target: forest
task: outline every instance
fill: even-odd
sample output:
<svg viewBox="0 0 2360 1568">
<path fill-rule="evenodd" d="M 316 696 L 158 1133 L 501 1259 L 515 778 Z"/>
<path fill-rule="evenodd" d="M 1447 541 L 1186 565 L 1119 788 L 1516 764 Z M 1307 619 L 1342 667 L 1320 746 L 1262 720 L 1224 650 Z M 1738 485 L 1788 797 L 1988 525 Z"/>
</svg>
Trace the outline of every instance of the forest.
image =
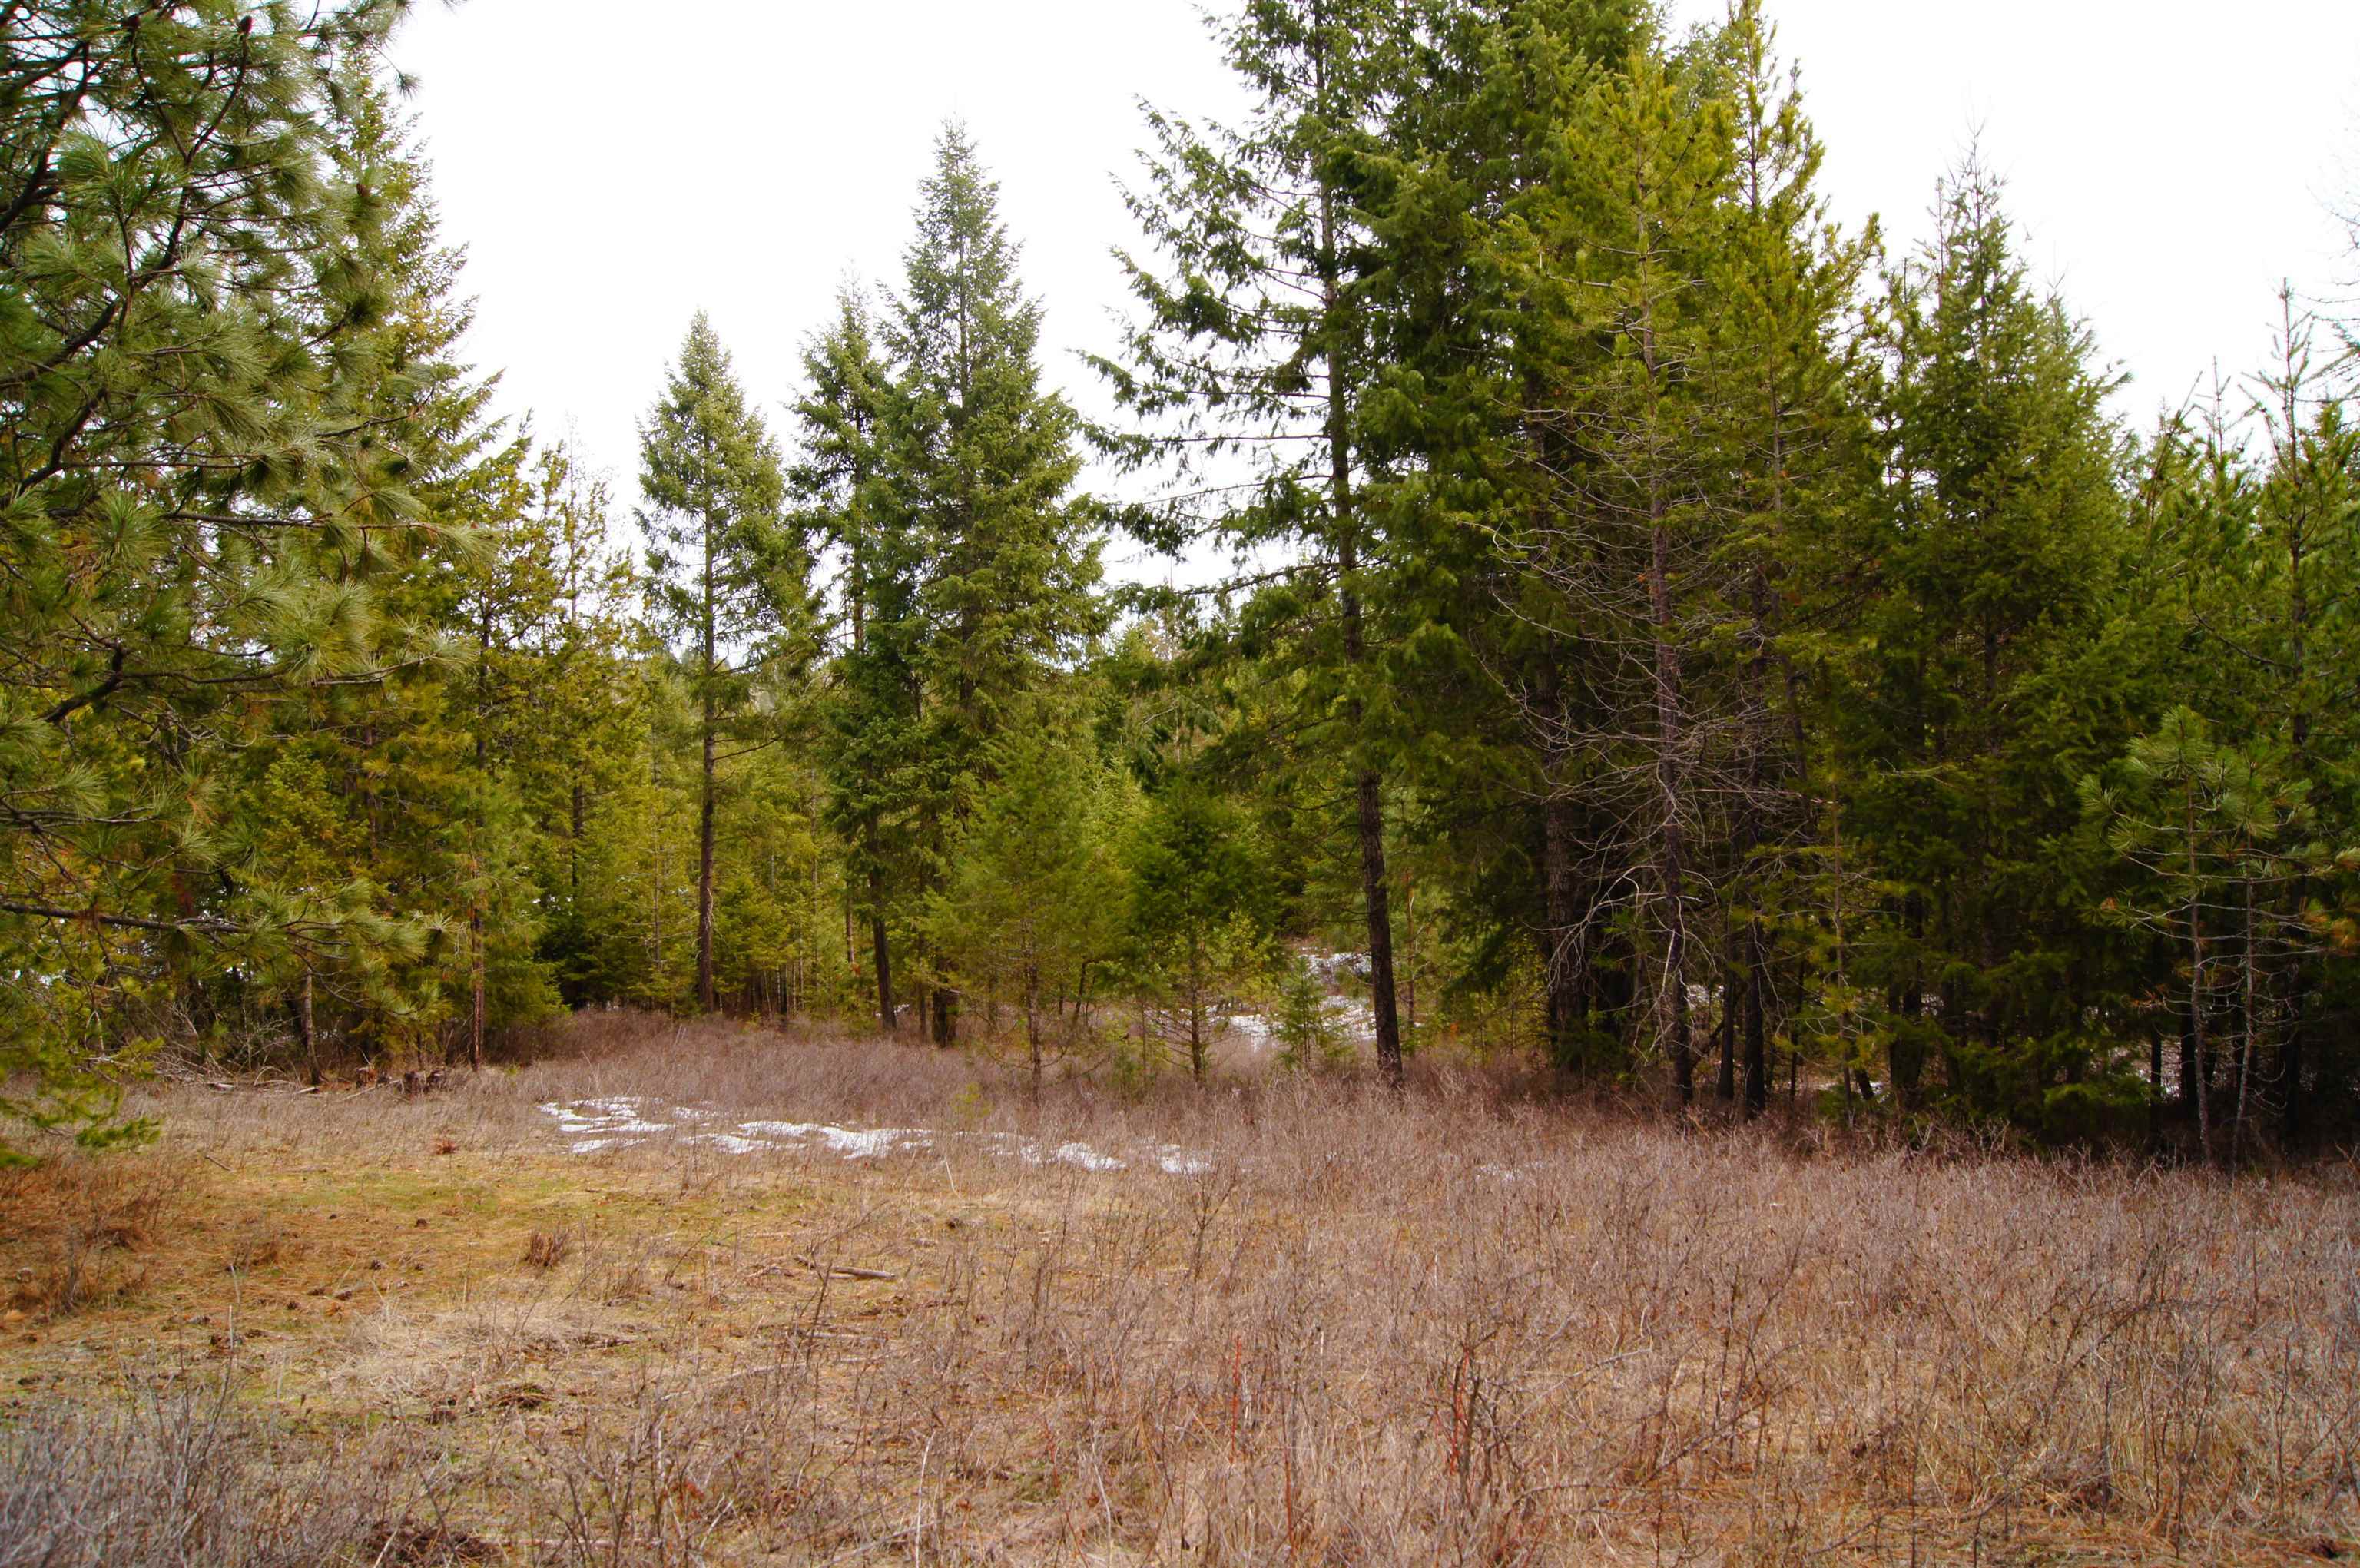
<svg viewBox="0 0 2360 1568">
<path fill-rule="evenodd" d="M 1219 23 L 1218 44 L 1254 106 L 1234 125 L 1149 110 L 1130 167 L 1131 317 L 1119 353 L 1052 366 L 988 155 L 954 122 L 920 181 L 900 274 L 809 304 L 800 385 L 749 387 L 694 300 L 623 479 L 493 408 L 497 369 L 467 362 L 468 287 L 387 54 L 404 0 L 16 0 L 0 25 L 0 1154 L 148 1140 L 131 1087 L 157 1070 L 324 1078 L 502 1063 L 535 1027 L 585 1011 L 803 1020 L 1007 1060 L 1030 1083 L 1218 1079 L 1250 1026 L 1276 1073 L 1366 1075 L 1415 1097 L 1418 1058 L 1516 1063 L 1560 1092 L 1739 1122 L 1774 1112 L 2229 1165 L 2334 1149 L 2360 1126 L 2360 457 L 2353 324 L 2287 291 L 2278 355 L 2151 427 L 2125 424 L 2091 321 L 2033 274 L 2000 181 L 1972 159 L 1928 184 L 1937 237 L 1907 250 L 1831 221 L 1811 118 L 1759 0 L 1683 31 L 1641 0 L 1252 0 Z M 1166 587 L 1110 578 L 1111 541 L 1188 565 Z M 1084 419 L 1065 377 L 1098 377 L 1120 417 Z"/>
</svg>

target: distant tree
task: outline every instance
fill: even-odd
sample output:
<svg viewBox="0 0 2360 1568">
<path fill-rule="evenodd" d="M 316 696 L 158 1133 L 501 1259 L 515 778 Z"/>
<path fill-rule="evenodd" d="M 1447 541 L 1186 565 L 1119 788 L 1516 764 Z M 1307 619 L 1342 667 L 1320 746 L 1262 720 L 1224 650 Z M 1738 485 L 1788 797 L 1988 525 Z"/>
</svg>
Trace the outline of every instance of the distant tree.
<svg viewBox="0 0 2360 1568">
<path fill-rule="evenodd" d="M 775 658 L 792 655 L 808 629 L 808 560 L 782 517 L 784 485 L 778 449 L 734 378 L 728 356 L 702 313 L 694 320 L 663 395 L 640 426 L 642 528 L 648 539 L 648 604 L 651 622 L 684 666 L 696 711 L 699 775 L 695 997 L 707 1012 L 717 1006 L 713 952 L 719 747 L 730 723 L 744 715 L 752 698 L 754 672 Z"/>
<path fill-rule="evenodd" d="M 1192 1076 L 1202 1081 L 1207 1072 L 1215 1005 L 1225 996 L 1234 995 L 1268 970 L 1272 958 L 1271 878 L 1245 813 L 1191 780 L 1173 784 L 1153 801 L 1134 831 L 1127 850 L 1131 901 L 1130 915 L 1137 979 L 1178 1014 Z"/>
<path fill-rule="evenodd" d="M 1095 978 L 1120 958 L 1127 895 L 1117 848 L 1123 801 L 1116 776 L 1065 726 L 1046 721 L 1011 729 L 991 742 L 985 759 L 992 783 L 981 791 L 949 848 L 946 875 L 927 895 L 922 924 L 932 951 L 958 975 L 963 986 L 989 1001 L 1013 1005 L 1022 1018 L 1031 1074 L 1037 1093 L 1044 1069 L 1048 1025 L 1043 1008 L 1056 995 L 1071 999 L 1078 1025 Z"/>
<path fill-rule="evenodd" d="M 922 184 L 916 231 L 885 335 L 899 378 L 890 488 L 920 554 L 913 606 L 917 635 L 903 645 L 919 683 L 921 717 L 899 775 L 908 778 L 921 850 L 939 867 L 978 790 L 991 783 L 995 740 L 1106 622 L 1096 590 L 1100 573 L 1095 508 L 1071 492 L 1080 471 L 1077 417 L 1063 397 L 1043 387 L 1038 356 L 1042 309 L 1021 288 L 1018 249 L 998 215 L 998 192 L 964 131 L 952 126 L 937 140 L 935 171 Z M 933 986 L 932 1029 L 938 1045 L 954 1037 L 956 990 L 949 982 Z"/>
<path fill-rule="evenodd" d="M 2300 905 L 2289 911 L 2287 889 L 2309 882 L 2327 865 L 2328 856 L 2309 839 L 2314 819 L 2304 784 L 2282 782 L 2234 748 L 2216 742 L 2202 717 L 2182 707 L 2165 715 L 2155 733 L 2133 743 L 2114 773 L 2120 784 L 2111 788 L 2094 776 L 2082 784 L 2085 806 L 2114 849 L 2149 875 L 2145 888 L 2109 908 L 2176 943 L 2185 955 L 2185 1084 L 2197 1118 L 2198 1146 L 2207 1157 L 2241 1155 L 2265 1060 L 2284 1052 L 2283 1024 L 2301 1019 L 2281 1004 L 2276 977 L 2286 972 L 2289 958 L 2315 949 L 2319 938 Z M 2214 1137 L 2214 1086 L 2224 1058 L 2232 1086 L 2229 1136 L 2225 1150 Z"/>
</svg>

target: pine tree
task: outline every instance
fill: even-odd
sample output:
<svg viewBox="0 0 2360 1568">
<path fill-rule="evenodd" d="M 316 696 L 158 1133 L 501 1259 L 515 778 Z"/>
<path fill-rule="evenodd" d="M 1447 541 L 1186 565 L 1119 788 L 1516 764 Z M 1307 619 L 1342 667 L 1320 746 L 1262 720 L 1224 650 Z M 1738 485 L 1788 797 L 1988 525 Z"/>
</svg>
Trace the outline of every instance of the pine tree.
<svg viewBox="0 0 2360 1568">
<path fill-rule="evenodd" d="M 808 562 L 782 519 L 784 483 L 778 450 L 759 417 L 748 408 L 718 338 L 702 313 L 694 318 L 661 398 L 640 426 L 642 529 L 648 538 L 649 609 L 651 620 L 685 670 L 695 710 L 699 770 L 695 1002 L 706 1012 L 717 1007 L 713 950 L 720 745 L 729 726 L 748 709 L 755 673 L 774 657 L 792 656 L 806 629 Z"/>
<path fill-rule="evenodd" d="M 11 9 L 0 80 L 0 1074 L 34 1074 L 0 1109 L 102 1139 L 112 1124 L 111 1080 L 87 1063 L 131 1063 L 194 985 L 210 975 L 289 968 L 295 950 L 386 937 L 362 912 L 274 889 L 271 868 L 225 883 L 216 873 L 227 777 L 242 742 L 267 729 L 279 698 L 310 683 L 366 675 L 371 579 L 410 523 L 399 425 L 354 418 L 376 354 L 386 236 L 372 194 L 341 168 L 332 104 L 344 72 L 369 69 L 404 7 L 393 0 L 353 0 L 305 16 L 224 6 L 134 10 L 82 0 L 36 0 Z"/>
</svg>

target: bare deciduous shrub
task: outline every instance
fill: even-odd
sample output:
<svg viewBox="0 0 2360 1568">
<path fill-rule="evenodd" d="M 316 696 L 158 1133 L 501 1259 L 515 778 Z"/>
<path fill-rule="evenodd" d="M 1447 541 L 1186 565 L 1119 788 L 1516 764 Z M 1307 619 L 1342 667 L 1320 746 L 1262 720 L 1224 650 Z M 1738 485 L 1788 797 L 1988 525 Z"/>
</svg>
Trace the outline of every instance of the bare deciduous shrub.
<svg viewBox="0 0 2360 1568">
<path fill-rule="evenodd" d="M 456 1548 L 472 1537 L 390 1506 L 377 1469 L 355 1453 L 311 1449 L 290 1462 L 279 1453 L 286 1437 L 246 1423 L 235 1414 L 236 1386 L 180 1383 L 104 1410 L 51 1409 L 0 1427 L 0 1568 L 316 1568 L 322 1564 L 399 1562 L 439 1565 L 466 1560 Z"/>
</svg>

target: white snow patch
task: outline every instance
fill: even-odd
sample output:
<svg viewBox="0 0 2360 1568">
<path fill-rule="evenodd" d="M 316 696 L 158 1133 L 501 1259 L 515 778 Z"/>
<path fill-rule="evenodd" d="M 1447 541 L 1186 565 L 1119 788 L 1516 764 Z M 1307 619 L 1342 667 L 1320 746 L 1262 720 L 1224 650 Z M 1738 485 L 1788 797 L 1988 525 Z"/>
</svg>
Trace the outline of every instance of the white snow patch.
<svg viewBox="0 0 2360 1568">
<path fill-rule="evenodd" d="M 573 1153 L 587 1155 L 636 1146 L 665 1133 L 736 1156 L 817 1148 L 855 1161 L 938 1148 L 943 1136 L 926 1129 L 902 1128 L 854 1129 L 831 1124 L 765 1120 L 741 1122 L 730 1132 L 692 1130 L 688 1124 L 714 1121 L 712 1113 L 638 1098 L 614 1098 L 539 1107 L 569 1139 Z M 1060 1164 L 1098 1174 L 1128 1169 L 1130 1161 L 1075 1140 L 1051 1146 L 1010 1134 L 949 1134 L 953 1140 L 983 1146 L 992 1153 L 1036 1166 Z M 1211 1170 L 1211 1162 L 1176 1146 L 1165 1146 L 1153 1157 L 1158 1168 L 1176 1176 L 1198 1176 Z"/>
<path fill-rule="evenodd" d="M 647 1121 L 639 1112 L 650 1102 L 638 1098 L 617 1098 L 582 1102 L 571 1107 L 553 1103 L 541 1105 L 540 1110 L 558 1120 L 563 1131 L 585 1134 L 651 1134 L 672 1130 L 672 1123 Z"/>
<path fill-rule="evenodd" d="M 813 1141 L 849 1159 L 880 1158 L 906 1149 L 922 1150 L 933 1146 L 932 1135 L 921 1130 L 894 1128 L 859 1130 L 825 1124 L 755 1121 L 739 1124 L 738 1133 L 770 1141 L 786 1140 L 799 1144 Z"/>
<path fill-rule="evenodd" d="M 1127 1169 L 1126 1162 L 1099 1152 L 1084 1144 L 1070 1142 L 1043 1153 L 1036 1146 L 1027 1149 L 1023 1157 L 1030 1164 L 1060 1163 L 1096 1172 Z"/>
</svg>

